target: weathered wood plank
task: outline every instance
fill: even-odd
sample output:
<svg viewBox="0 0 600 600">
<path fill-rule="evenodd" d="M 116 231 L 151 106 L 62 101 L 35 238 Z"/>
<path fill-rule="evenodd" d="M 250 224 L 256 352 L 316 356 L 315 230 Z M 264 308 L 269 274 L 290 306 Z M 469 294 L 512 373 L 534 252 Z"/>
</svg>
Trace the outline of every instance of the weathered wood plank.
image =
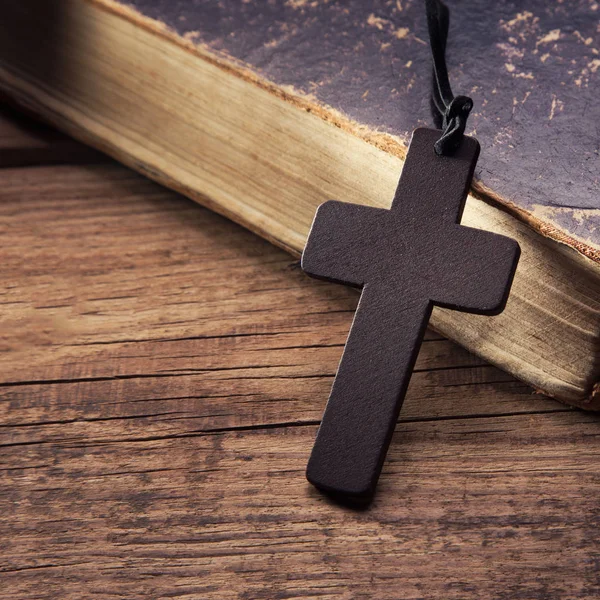
<svg viewBox="0 0 600 600">
<path fill-rule="evenodd" d="M 598 532 L 600 479 L 598 420 L 592 415 L 576 412 L 520 417 L 481 418 L 401 424 L 396 434 L 373 506 L 363 513 L 340 507 L 324 499 L 304 480 L 303 471 L 315 430 L 314 426 L 136 441 L 127 420 L 88 423 L 84 437 L 77 423 L 62 425 L 62 440 L 45 440 L 46 426 L 29 428 L 31 445 L 5 448 L 0 456 L 2 567 L 3 590 L 12 598 L 73 598 L 92 595 L 98 598 L 245 598 L 270 600 L 278 598 L 399 598 L 532 600 L 597 598 L 600 591 Z"/>
<path fill-rule="evenodd" d="M 0 210 L 3 268 L 0 301 L 0 598 L 155 598 L 226 599 L 341 598 L 548 599 L 595 599 L 600 592 L 597 494 L 600 486 L 598 419 L 547 399 L 431 331 L 423 347 L 376 498 L 369 510 L 361 512 L 331 504 L 305 481 L 303 471 L 358 297 L 352 291 L 306 278 L 286 254 L 220 217 L 118 166 L 103 165 L 3 170 Z"/>
<path fill-rule="evenodd" d="M 317 420 L 321 414 L 356 304 L 357 295 L 341 286 L 313 282 L 293 267 L 288 256 L 233 224 L 120 167 L 30 169 L 21 174 L 4 170 L 7 200 L 0 208 L 8 248 L 5 259 L 7 278 L 3 292 L 0 342 L 6 351 L 0 356 L 1 396 L 11 404 L 18 397 L 19 412 L 2 411 L 10 424 L 36 422 L 42 415 L 51 420 L 62 420 L 66 410 L 76 418 L 104 413 L 106 399 L 118 394 L 129 399 L 178 405 L 186 402 L 196 428 L 216 428 Z M 532 395 L 530 389 L 448 341 L 431 333 L 420 354 L 403 417 L 414 418 L 475 413 L 556 410 L 555 402 Z M 237 397 L 235 410 L 223 410 L 227 395 Z M 118 410 L 127 411 L 140 404 L 124 402 Z M 42 390 L 47 402 L 34 400 Z"/>
</svg>

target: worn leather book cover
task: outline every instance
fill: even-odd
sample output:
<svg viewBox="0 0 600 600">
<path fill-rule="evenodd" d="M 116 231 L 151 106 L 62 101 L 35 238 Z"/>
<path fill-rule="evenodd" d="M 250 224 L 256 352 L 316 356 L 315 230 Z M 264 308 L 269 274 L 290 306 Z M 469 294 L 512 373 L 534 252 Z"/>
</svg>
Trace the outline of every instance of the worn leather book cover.
<svg viewBox="0 0 600 600">
<path fill-rule="evenodd" d="M 451 15 L 447 56 L 454 93 L 472 96 L 475 106 L 466 132 L 475 135 L 483 148 L 475 176 L 477 189 L 499 201 L 545 235 L 567 243 L 593 259 L 600 261 L 600 8 L 596 0 L 571 0 L 567 2 L 462 0 L 448 3 Z M 194 43 L 243 63 L 262 77 L 280 86 L 289 86 L 374 131 L 388 132 L 407 142 L 415 126 L 431 126 L 430 105 L 431 66 L 424 3 L 420 0 L 351 0 L 344 2 L 293 0 L 270 2 L 246 2 L 239 0 L 212 2 L 169 2 L 162 0 L 130 0 L 122 2 Z"/>
</svg>

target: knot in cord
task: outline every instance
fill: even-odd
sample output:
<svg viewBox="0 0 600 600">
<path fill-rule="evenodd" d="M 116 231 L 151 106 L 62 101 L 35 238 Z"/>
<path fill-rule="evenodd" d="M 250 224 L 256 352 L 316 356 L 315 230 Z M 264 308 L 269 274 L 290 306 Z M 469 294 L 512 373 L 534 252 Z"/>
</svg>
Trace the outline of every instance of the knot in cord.
<svg viewBox="0 0 600 600">
<path fill-rule="evenodd" d="M 458 145 L 464 133 L 468 117 L 473 106 L 471 98 L 460 95 L 453 98 L 451 102 L 446 108 L 443 117 L 442 125 L 443 133 L 439 140 L 434 145 L 435 150 L 438 155 L 446 155 L 451 154 Z"/>
<path fill-rule="evenodd" d="M 433 63 L 431 105 L 434 121 L 437 127 L 443 130 L 442 136 L 434 145 L 435 150 L 438 155 L 450 155 L 459 145 L 465 130 L 467 119 L 473 106 L 473 101 L 468 97 L 460 95 L 455 97 L 450 86 L 445 56 L 446 47 L 449 25 L 449 9 L 439 0 L 426 0 L 426 8 L 429 34 Z"/>
</svg>

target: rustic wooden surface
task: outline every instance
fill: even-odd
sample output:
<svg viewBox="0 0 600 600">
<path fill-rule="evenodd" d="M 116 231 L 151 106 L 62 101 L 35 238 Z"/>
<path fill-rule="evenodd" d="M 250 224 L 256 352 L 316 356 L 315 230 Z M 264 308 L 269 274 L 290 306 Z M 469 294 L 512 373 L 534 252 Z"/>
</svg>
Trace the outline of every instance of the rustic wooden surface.
<svg viewBox="0 0 600 600">
<path fill-rule="evenodd" d="M 92 598 L 286 599 L 290 598 L 595 599 L 600 595 L 600 419 L 549 400 L 432 332 L 428 332 L 373 505 L 363 512 L 335 505 L 310 487 L 303 472 L 358 296 L 342 287 L 307 279 L 286 254 L 222 218 L 57 135 L 61 145 L 70 145 L 76 165 L 58 157 L 49 132 L 5 112 L 0 119 L 0 273 L 0 599 Z"/>
</svg>

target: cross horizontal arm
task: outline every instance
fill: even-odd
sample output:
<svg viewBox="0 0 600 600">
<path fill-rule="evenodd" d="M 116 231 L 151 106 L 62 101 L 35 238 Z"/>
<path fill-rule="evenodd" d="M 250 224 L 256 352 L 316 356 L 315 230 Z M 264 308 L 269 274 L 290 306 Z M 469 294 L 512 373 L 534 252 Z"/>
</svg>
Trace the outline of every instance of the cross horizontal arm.
<svg viewBox="0 0 600 600">
<path fill-rule="evenodd" d="M 382 230 L 377 224 L 386 217 L 389 210 L 331 200 L 320 205 L 316 213 L 302 257 L 302 269 L 308 274 L 314 277 L 358 287 L 362 287 L 368 275 L 372 260 L 372 255 L 362 249 L 373 247 Z"/>
<path fill-rule="evenodd" d="M 519 244 L 513 239 L 489 232 L 456 225 L 452 234 L 447 236 L 444 254 L 444 269 L 437 269 L 435 285 L 430 296 L 434 304 L 468 312 L 484 314 L 496 314 L 503 310 L 509 294 L 515 270 L 520 254 Z"/>
</svg>

